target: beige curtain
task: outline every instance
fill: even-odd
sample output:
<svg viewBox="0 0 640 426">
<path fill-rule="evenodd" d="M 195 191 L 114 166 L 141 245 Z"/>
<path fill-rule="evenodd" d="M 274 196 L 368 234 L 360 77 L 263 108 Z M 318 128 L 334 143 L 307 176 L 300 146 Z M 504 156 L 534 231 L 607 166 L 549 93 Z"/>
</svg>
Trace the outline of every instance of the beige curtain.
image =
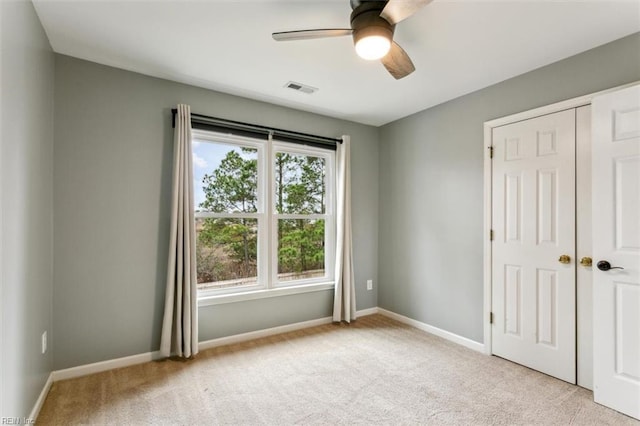
<svg viewBox="0 0 640 426">
<path fill-rule="evenodd" d="M 342 136 L 343 143 L 337 145 L 336 160 L 336 190 L 337 199 L 336 220 L 336 253 L 335 276 L 335 287 L 333 321 L 343 321 L 350 322 L 356 318 L 355 283 L 353 265 L 351 221 L 351 198 L 350 165 L 350 136 Z"/>
<path fill-rule="evenodd" d="M 190 105 L 179 104 L 175 118 L 173 177 L 170 238 L 165 305 L 160 351 L 161 355 L 167 357 L 173 355 L 188 358 L 198 353 L 198 326 L 195 236 L 194 206 L 194 195 L 192 173 L 191 128 Z"/>
</svg>

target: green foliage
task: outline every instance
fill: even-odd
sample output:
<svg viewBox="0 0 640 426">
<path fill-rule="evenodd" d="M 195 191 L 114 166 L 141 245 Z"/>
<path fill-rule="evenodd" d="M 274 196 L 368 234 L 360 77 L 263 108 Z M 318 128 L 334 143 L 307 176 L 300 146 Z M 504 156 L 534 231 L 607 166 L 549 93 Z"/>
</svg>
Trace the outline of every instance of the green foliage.
<svg viewBox="0 0 640 426">
<path fill-rule="evenodd" d="M 279 259 L 279 273 L 285 273 L 292 272 L 301 273 L 305 271 L 322 269 L 324 266 L 324 220 L 313 220 L 297 219 L 295 220 L 281 220 L 279 226 L 279 231 L 282 236 L 280 240 L 278 255 Z"/>
<path fill-rule="evenodd" d="M 277 153 L 275 173 L 276 177 L 276 205 L 278 213 L 306 214 L 319 213 L 324 213 L 325 175 L 325 168 L 324 159 L 317 157 L 284 153 Z"/>
<path fill-rule="evenodd" d="M 255 276 L 257 263 L 257 220 L 253 219 L 208 218 L 201 221 L 201 227 L 198 234 L 197 254 L 199 282 L 214 282 Z"/>
<path fill-rule="evenodd" d="M 198 223 L 198 282 L 211 282 L 255 276 L 257 261 L 257 219 L 206 218 Z M 202 181 L 205 199 L 199 206 L 202 211 L 257 213 L 257 156 L 255 150 L 243 148 L 241 152 L 229 151 L 218 167 L 210 174 L 205 175 Z M 284 214 L 301 214 L 324 213 L 325 193 L 325 161 L 321 158 L 280 152 L 276 154 L 274 176 L 276 182 L 275 201 L 276 212 Z M 296 219 L 281 219 L 278 225 L 278 273 L 299 273 L 324 268 L 324 220 Z"/>
<path fill-rule="evenodd" d="M 243 157 L 236 151 L 229 151 L 216 170 L 211 174 L 205 174 L 202 184 L 205 195 L 205 201 L 201 203 L 199 207 L 206 211 L 219 212 L 232 212 L 253 213 L 257 212 L 257 160 L 256 149 L 242 148 Z"/>
<path fill-rule="evenodd" d="M 325 175 L 325 164 L 322 158 L 303 155 L 298 155 L 280 152 L 276 154 L 276 208 L 278 213 L 289 214 L 303 214 L 324 213 Z M 280 220 L 278 226 L 279 243 L 278 250 L 278 273 L 302 272 L 324 268 L 324 220 L 319 220 L 296 219 L 294 220 Z"/>
</svg>

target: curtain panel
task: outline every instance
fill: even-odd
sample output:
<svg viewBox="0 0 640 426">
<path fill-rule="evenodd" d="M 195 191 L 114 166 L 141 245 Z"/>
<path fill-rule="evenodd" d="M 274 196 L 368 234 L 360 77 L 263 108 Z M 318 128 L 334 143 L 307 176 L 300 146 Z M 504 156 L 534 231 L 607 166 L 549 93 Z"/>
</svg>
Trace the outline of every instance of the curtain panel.
<svg viewBox="0 0 640 426">
<path fill-rule="evenodd" d="M 343 142 L 337 145 L 336 158 L 336 194 L 337 198 L 336 213 L 336 253 L 335 276 L 335 287 L 333 317 L 333 321 L 337 322 L 344 321 L 349 322 L 356 319 L 355 283 L 353 265 L 351 217 L 351 192 L 350 169 L 350 136 L 342 136 Z"/>
<path fill-rule="evenodd" d="M 174 137 L 174 155 L 170 236 L 164 316 L 162 330 L 160 352 L 162 356 L 168 357 L 173 355 L 188 358 L 198 354 L 198 321 L 194 209 L 194 191 L 192 178 L 191 123 L 190 105 L 179 104 L 177 108 Z"/>
</svg>

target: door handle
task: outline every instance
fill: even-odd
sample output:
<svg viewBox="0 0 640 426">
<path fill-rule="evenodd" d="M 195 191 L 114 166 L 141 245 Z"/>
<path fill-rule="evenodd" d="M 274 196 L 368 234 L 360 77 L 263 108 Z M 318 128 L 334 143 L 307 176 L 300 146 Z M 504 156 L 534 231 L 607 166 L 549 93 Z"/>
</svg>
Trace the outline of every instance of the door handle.
<svg viewBox="0 0 640 426">
<path fill-rule="evenodd" d="M 558 260 L 560 263 L 565 264 L 569 264 L 571 260 L 570 256 L 566 255 L 561 255 Z"/>
<path fill-rule="evenodd" d="M 612 267 L 611 265 L 608 261 L 604 260 L 597 262 L 597 268 L 602 271 L 608 271 L 612 269 L 625 269 L 622 267 Z"/>
<path fill-rule="evenodd" d="M 592 258 L 590 257 L 582 257 L 580 261 L 581 266 L 590 267 L 592 266 Z"/>
</svg>

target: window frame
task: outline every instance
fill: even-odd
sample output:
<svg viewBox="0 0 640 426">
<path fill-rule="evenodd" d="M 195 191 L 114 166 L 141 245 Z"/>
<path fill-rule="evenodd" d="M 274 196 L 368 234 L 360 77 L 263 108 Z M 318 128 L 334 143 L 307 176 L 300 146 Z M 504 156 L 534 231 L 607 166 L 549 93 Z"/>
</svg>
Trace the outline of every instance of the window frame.
<svg viewBox="0 0 640 426">
<path fill-rule="evenodd" d="M 258 224 L 257 239 L 257 257 L 256 284 L 244 285 L 233 287 L 206 289 L 198 289 L 198 297 L 216 294 L 219 295 L 236 293 L 240 289 L 244 291 L 253 291 L 263 289 L 265 282 L 264 278 L 268 272 L 266 263 L 261 253 L 265 253 L 268 249 L 263 238 L 267 235 L 266 202 L 264 194 L 265 178 L 265 146 L 263 140 L 252 138 L 221 134 L 203 130 L 192 129 L 192 143 L 196 141 L 221 145 L 232 145 L 236 147 L 256 149 L 257 155 L 257 213 L 230 213 L 196 212 L 194 207 L 194 221 L 198 218 L 211 218 L 256 219 Z M 192 156 L 194 151 L 192 146 Z"/>
<path fill-rule="evenodd" d="M 271 187 L 269 193 L 271 199 L 269 203 L 271 220 L 269 241 L 271 245 L 271 265 L 272 271 L 270 283 L 275 288 L 293 287 L 321 283 L 334 282 L 335 246 L 336 231 L 335 226 L 335 151 L 275 140 L 271 140 L 269 145 L 270 149 L 270 172 L 275 172 L 275 165 L 276 153 L 280 152 L 324 158 L 325 162 L 325 213 L 319 214 L 281 214 L 277 213 L 275 202 L 276 185 L 275 176 L 270 176 Z M 317 219 L 325 221 L 325 228 L 324 243 L 325 251 L 324 267 L 325 275 L 320 277 L 281 282 L 278 278 L 278 241 L 273 233 L 277 234 L 278 226 L 278 221 L 285 219 Z"/>
<path fill-rule="evenodd" d="M 288 142 L 278 141 L 271 137 L 263 139 L 219 133 L 211 130 L 192 129 L 192 142 L 224 144 L 257 149 L 257 213 L 231 213 L 195 212 L 196 206 L 191 206 L 194 210 L 194 219 L 211 217 L 234 218 L 249 218 L 258 220 L 257 243 L 257 284 L 223 288 L 197 289 L 199 306 L 235 302 L 237 301 L 333 289 L 335 285 L 334 274 L 335 257 L 336 219 L 335 181 L 336 177 L 335 162 L 335 151 Z M 319 214 L 281 215 L 276 212 L 275 199 L 276 184 L 275 179 L 275 154 L 281 152 L 325 158 L 325 213 Z M 277 232 L 278 220 L 290 218 L 289 215 L 297 218 L 325 220 L 325 255 L 324 264 L 325 274 L 321 277 L 280 282 L 278 278 L 278 249 Z M 191 155 L 195 152 L 192 146 Z"/>
</svg>

